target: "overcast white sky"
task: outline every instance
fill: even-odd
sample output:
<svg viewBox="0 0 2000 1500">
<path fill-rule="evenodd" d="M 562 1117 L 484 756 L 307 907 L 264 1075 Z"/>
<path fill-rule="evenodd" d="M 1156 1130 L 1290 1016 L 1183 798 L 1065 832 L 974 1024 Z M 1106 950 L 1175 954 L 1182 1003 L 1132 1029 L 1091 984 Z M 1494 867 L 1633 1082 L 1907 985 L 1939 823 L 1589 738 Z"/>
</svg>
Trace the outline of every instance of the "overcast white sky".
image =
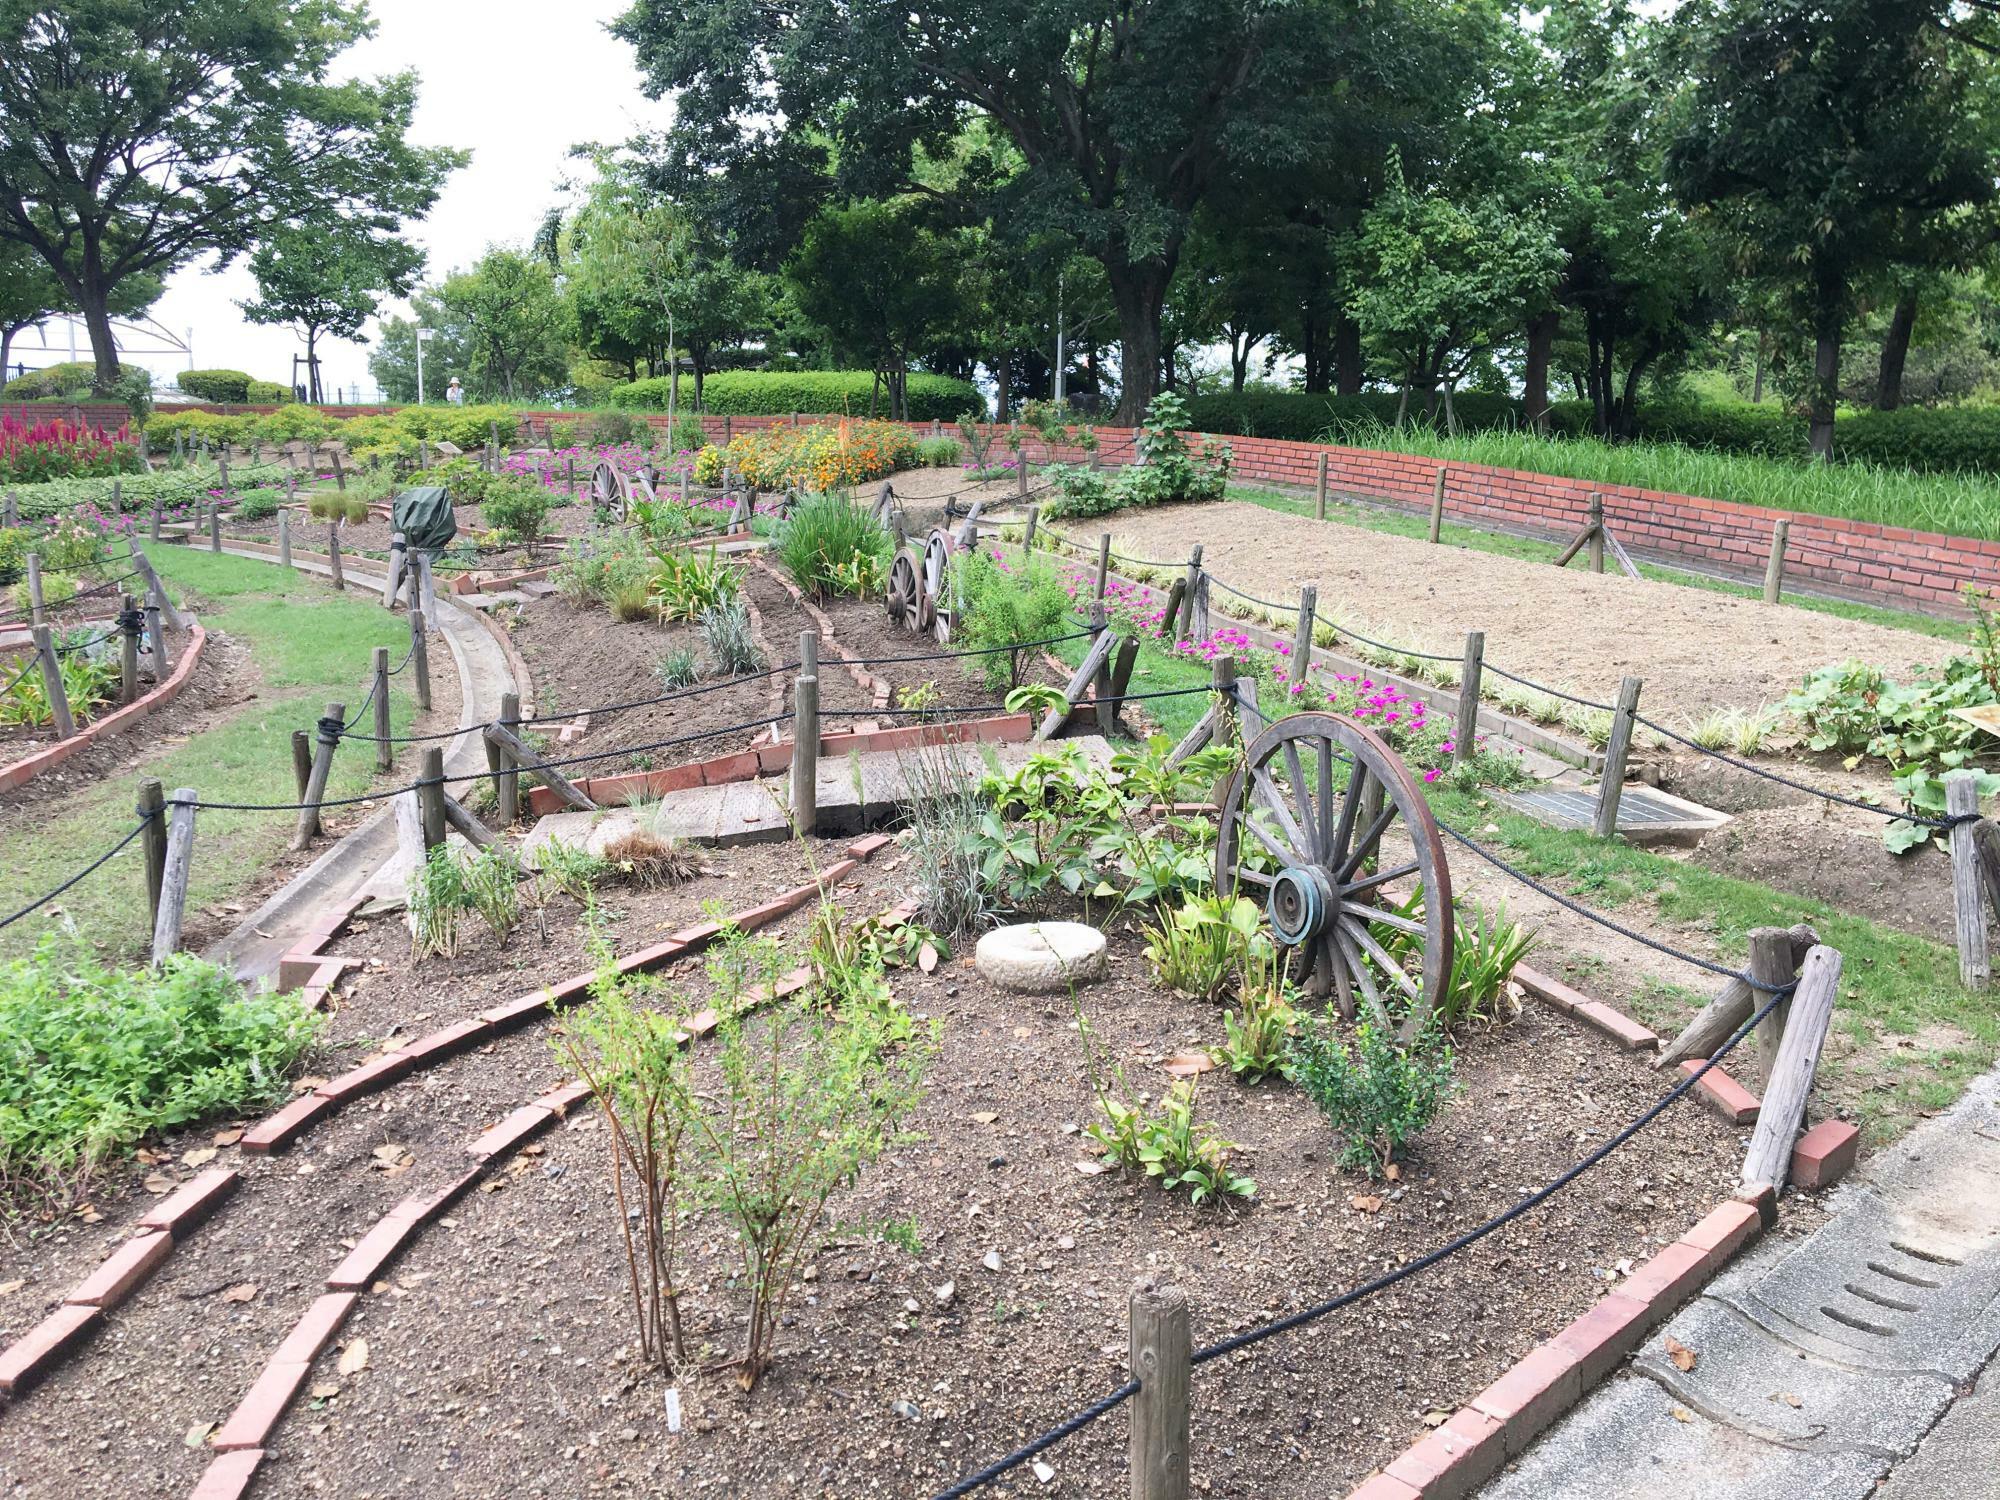
<svg viewBox="0 0 2000 1500">
<path fill-rule="evenodd" d="M 412 135 L 418 143 L 471 149 L 472 162 L 450 178 L 427 222 L 414 226 L 413 238 L 428 251 L 427 279 L 472 262 L 489 243 L 525 240 L 557 197 L 571 145 L 588 140 L 615 141 L 665 123 L 669 108 L 645 99 L 631 49 L 603 29 L 625 6 L 625 0 L 574 0 L 553 8 L 542 0 L 372 0 L 378 35 L 348 53 L 344 73 L 374 75 L 414 67 L 422 79 Z M 304 347 L 291 329 L 249 325 L 236 304 L 255 295 L 254 281 L 241 259 L 220 274 L 195 266 L 175 275 L 151 316 L 180 338 L 191 328 L 194 366 L 244 369 L 257 378 L 289 381 L 292 355 Z M 364 341 L 321 344 L 322 378 L 328 387 L 371 387 Z M 49 326 L 50 356 L 43 356 L 31 331 L 16 343 L 16 355 L 32 368 L 67 356 L 68 334 L 60 323 Z M 151 368 L 162 386 L 187 362 L 176 354 L 133 353 L 127 360 Z M 87 339 L 79 328 L 80 357 L 88 358 Z"/>
</svg>

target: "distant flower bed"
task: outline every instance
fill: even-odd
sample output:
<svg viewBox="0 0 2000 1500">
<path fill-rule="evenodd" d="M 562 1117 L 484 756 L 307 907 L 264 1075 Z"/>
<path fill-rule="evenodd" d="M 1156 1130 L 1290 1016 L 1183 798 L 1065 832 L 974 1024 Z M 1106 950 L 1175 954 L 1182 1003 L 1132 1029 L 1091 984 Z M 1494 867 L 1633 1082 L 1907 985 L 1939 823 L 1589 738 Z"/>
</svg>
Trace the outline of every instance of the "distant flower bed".
<svg viewBox="0 0 2000 1500">
<path fill-rule="evenodd" d="M 917 464 L 917 442 L 910 430 L 897 424 L 844 419 L 837 422 L 795 427 L 780 425 L 742 433 L 723 448 L 705 447 L 696 458 L 695 477 L 708 486 L 720 483 L 725 469 L 734 469 L 748 483 L 762 489 L 780 489 L 790 485 L 813 491 L 843 488 L 888 475 Z"/>
<path fill-rule="evenodd" d="M 54 479 L 109 476 L 142 470 L 144 465 L 136 440 L 125 425 L 110 434 L 54 417 L 28 424 L 12 416 L 0 416 L 0 483 L 38 483 Z"/>
</svg>

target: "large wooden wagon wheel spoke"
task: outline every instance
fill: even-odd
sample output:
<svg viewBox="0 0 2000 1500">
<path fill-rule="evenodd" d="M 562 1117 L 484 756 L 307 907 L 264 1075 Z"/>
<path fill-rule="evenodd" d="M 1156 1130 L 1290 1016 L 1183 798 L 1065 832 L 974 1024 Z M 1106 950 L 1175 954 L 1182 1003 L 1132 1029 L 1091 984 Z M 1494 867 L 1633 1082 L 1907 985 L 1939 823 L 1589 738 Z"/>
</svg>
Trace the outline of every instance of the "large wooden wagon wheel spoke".
<svg viewBox="0 0 2000 1500">
<path fill-rule="evenodd" d="M 1216 888 L 1227 897 L 1244 887 L 1253 899 L 1261 899 L 1273 937 L 1285 954 L 1288 967 L 1320 999 L 1336 998 L 1344 1015 L 1363 1005 L 1382 1022 L 1399 1014 L 1402 1039 L 1413 1037 L 1450 978 L 1453 935 L 1451 882 L 1442 840 L 1417 781 L 1386 743 L 1362 725 L 1333 714 L 1307 713 L 1286 717 L 1255 737 L 1225 791 L 1216 856 Z M 1407 879 L 1425 893 L 1420 917 L 1387 909 L 1380 903 L 1385 887 Z M 1395 853 L 1406 838 L 1410 857 Z"/>
<path fill-rule="evenodd" d="M 931 531 L 925 543 L 920 570 L 924 603 L 924 609 L 919 627 L 922 631 L 935 633 L 937 640 L 943 641 L 948 633 L 947 624 L 949 608 L 946 593 L 949 580 L 949 559 L 954 546 L 949 534 L 940 527 Z"/>
<path fill-rule="evenodd" d="M 908 629 L 915 629 L 919 597 L 921 589 L 915 565 L 907 552 L 899 552 L 893 561 L 890 572 L 886 606 L 891 621 Z"/>
</svg>

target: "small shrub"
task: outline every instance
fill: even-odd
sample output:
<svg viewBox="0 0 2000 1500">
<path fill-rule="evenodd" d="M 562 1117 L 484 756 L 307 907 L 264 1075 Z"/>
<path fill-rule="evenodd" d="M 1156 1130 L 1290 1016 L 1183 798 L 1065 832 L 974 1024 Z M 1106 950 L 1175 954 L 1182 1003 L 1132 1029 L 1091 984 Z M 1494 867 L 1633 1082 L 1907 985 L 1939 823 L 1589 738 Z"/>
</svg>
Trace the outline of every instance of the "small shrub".
<svg viewBox="0 0 2000 1500">
<path fill-rule="evenodd" d="M 732 599 L 704 610 L 700 616 L 700 627 L 719 672 L 728 676 L 741 676 L 761 670 L 766 661 L 757 643 L 748 610 L 740 601 Z"/>
<path fill-rule="evenodd" d="M 697 656 L 692 648 L 680 647 L 668 652 L 655 664 L 655 673 L 662 685 L 670 690 L 692 687 L 698 682 L 700 674 Z"/>
<path fill-rule="evenodd" d="M 684 412 L 677 417 L 673 426 L 667 435 L 668 446 L 676 453 L 696 452 L 706 446 L 707 441 L 704 426 L 699 416 Z"/>
<path fill-rule="evenodd" d="M 222 404 L 243 404 L 249 400 L 248 387 L 252 377 L 245 371 L 224 369 L 182 371 L 175 377 L 176 383 L 183 392 L 199 400 Z"/>
<path fill-rule="evenodd" d="M 1331 1013 L 1302 1027 L 1292 1044 L 1291 1077 L 1327 1118 L 1341 1142 L 1340 1164 L 1363 1169 L 1371 1178 L 1385 1175 L 1398 1148 L 1433 1121 L 1455 1091 L 1454 1054 L 1438 1032 L 1426 1028 L 1409 1047 L 1399 1049 L 1389 1035 L 1369 1021 L 1358 1026 L 1351 1046 L 1339 1037 Z"/>
<path fill-rule="evenodd" d="M 595 413 L 590 419 L 590 440 L 598 446 L 614 447 L 632 442 L 636 433 L 641 430 L 640 423 L 627 412 L 614 410 Z"/>
<path fill-rule="evenodd" d="M 513 479 L 501 476 L 489 489 L 483 504 L 482 514 L 486 522 L 509 539 L 531 548 L 540 536 L 550 507 L 549 492 L 538 482 Z"/>
<path fill-rule="evenodd" d="M 814 598 L 824 600 L 841 593 L 869 596 L 881 589 L 895 544 L 887 529 L 842 493 L 836 492 L 810 496 L 798 505 L 777 531 L 775 546 L 777 557 L 799 587 Z"/>
<path fill-rule="evenodd" d="M 947 468 L 956 467 L 960 462 L 964 450 L 956 439 L 939 437 L 922 439 L 916 444 L 916 459 L 919 464 L 926 467 Z"/>
<path fill-rule="evenodd" d="M 976 665 L 989 692 L 1002 693 L 1019 686 L 1030 663 L 1029 653 L 994 650 L 1020 642 L 1043 640 L 1059 633 L 1070 609 L 1070 598 L 1053 563 L 1042 557 L 1029 557 L 1010 562 L 1001 552 L 975 552 L 954 563 L 962 607 L 954 623 L 955 644 L 961 642 L 964 648 L 991 651 L 986 655 L 964 659 Z"/>
<path fill-rule="evenodd" d="M 707 376 L 703 383 L 703 408 L 711 414 L 782 415 L 793 413 L 866 415 L 885 404 L 876 375 L 871 371 L 769 371 L 727 370 Z M 906 378 L 907 412 L 910 421 L 948 420 L 969 407 L 984 413 L 984 399 L 970 382 L 923 372 L 911 372 Z M 634 410 L 665 411 L 672 377 L 660 375 L 615 387 L 608 395 L 613 406 Z M 691 395 L 690 382 L 682 380 L 682 401 Z"/>
<path fill-rule="evenodd" d="M 236 509 L 237 519 L 249 522 L 259 522 L 273 518 L 281 506 L 282 498 L 277 491 L 260 489 L 247 492 L 240 497 Z"/>
</svg>

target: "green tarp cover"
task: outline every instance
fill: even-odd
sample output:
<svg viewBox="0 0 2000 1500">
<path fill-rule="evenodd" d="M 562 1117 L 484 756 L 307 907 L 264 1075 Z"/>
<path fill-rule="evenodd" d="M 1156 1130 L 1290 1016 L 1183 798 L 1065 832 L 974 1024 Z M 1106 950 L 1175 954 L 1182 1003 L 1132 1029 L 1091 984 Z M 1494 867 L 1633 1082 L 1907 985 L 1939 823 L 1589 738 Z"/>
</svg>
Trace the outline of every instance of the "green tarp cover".
<svg viewBox="0 0 2000 1500">
<path fill-rule="evenodd" d="M 392 505 L 392 527 L 403 535 L 409 548 L 437 552 L 448 546 L 455 536 L 457 528 L 451 501 L 445 487 L 422 486 L 402 490 Z"/>
</svg>

